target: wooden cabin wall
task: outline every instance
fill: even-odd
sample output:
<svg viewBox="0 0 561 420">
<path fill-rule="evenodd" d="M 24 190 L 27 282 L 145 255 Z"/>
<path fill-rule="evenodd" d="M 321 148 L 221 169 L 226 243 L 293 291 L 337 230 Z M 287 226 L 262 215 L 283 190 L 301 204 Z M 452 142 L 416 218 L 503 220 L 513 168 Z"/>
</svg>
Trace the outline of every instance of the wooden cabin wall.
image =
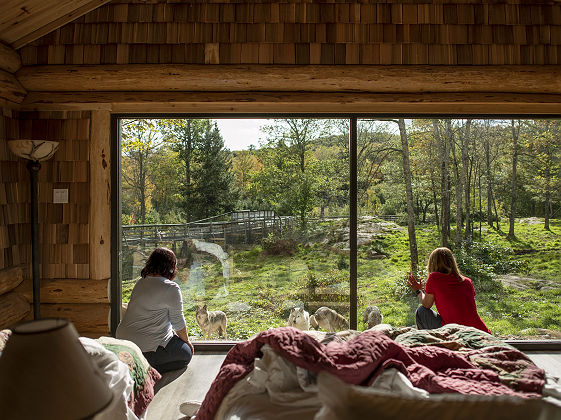
<svg viewBox="0 0 561 420">
<path fill-rule="evenodd" d="M 40 174 L 41 261 L 43 315 L 69 317 L 82 335 L 108 332 L 110 256 L 109 112 L 200 112 L 261 112 L 273 109 L 279 112 L 292 112 L 299 102 L 299 112 L 338 112 L 340 107 L 348 112 L 408 112 L 422 105 L 424 112 L 449 112 L 558 113 L 561 93 L 555 68 L 539 73 L 532 69 L 494 68 L 493 72 L 482 67 L 445 70 L 451 66 L 544 65 L 561 64 L 561 3 L 549 1 L 505 0 L 500 2 L 483 0 L 433 1 L 426 0 L 292 1 L 115 0 L 18 49 L 24 68 L 10 67 L 3 98 L 17 103 L 27 93 L 21 109 L 36 110 L 2 120 L 12 134 L 33 136 L 45 133 L 61 142 L 61 148 Z M 18 217 L 26 218 L 28 203 L 24 192 L 12 203 L 2 196 L 2 184 L 12 183 L 25 190 L 28 178 L 23 164 L 6 157 L 0 142 L 0 205 L 4 221 L 14 207 Z M 22 219 L 17 235 L 7 222 L 0 223 L 1 265 L 30 264 L 30 243 L 28 232 L 28 220 Z M 345 74 L 344 65 L 382 66 L 393 74 L 371 73 L 365 78 L 356 66 L 352 78 Z M 313 68 L 303 67 L 299 86 L 307 86 L 296 93 L 289 67 L 283 65 L 320 65 Z M 70 203 L 53 205 L 51 188 L 70 188 Z M 430 79 L 436 79 L 440 103 L 425 95 Z M 26 280 L 18 289 L 31 299 L 29 274 L 26 270 Z M 266 74 L 264 85 L 252 90 L 251 85 L 260 73 Z M 324 84 L 311 96 L 306 80 Z M 140 66 L 134 64 L 195 64 L 201 66 Z M 402 67 L 388 67 L 384 65 L 420 65 L 409 73 Z M 231 67 L 243 76 L 222 77 Z M 262 65 L 275 65 L 273 78 Z M 510 89 L 495 81 L 509 81 L 514 74 Z M 359 79 L 367 84 L 357 89 L 353 81 Z M 3 169 L 6 158 L 16 170 Z M 194 74 L 210 86 L 199 84 Z"/>
<path fill-rule="evenodd" d="M 17 112 L 10 107 L 0 106 L 0 329 L 8 327 L 13 324 L 25 319 L 31 314 L 31 305 L 29 301 L 14 289 L 20 285 L 23 279 L 23 275 L 28 269 L 29 254 L 31 250 L 29 243 L 30 234 L 29 211 L 26 198 L 29 194 L 28 170 L 24 166 L 20 165 L 17 158 L 8 149 L 7 141 L 19 138 L 19 122 Z"/>
<path fill-rule="evenodd" d="M 0 107 L 0 240 L 0 271 L 26 262 L 28 249 L 25 244 L 30 236 L 29 213 L 24 211 L 25 198 L 29 193 L 28 183 L 24 182 L 28 177 L 26 167 L 21 168 L 18 164 L 17 159 L 8 149 L 7 140 L 17 139 L 19 135 L 19 123 L 16 112 L 9 108 Z"/>
<path fill-rule="evenodd" d="M 92 112 L 84 111 L 19 112 L 16 119 L 5 114 L 2 119 L 4 138 L 13 139 L 19 138 L 56 140 L 60 143 L 58 150 L 52 159 L 42 162 L 38 177 L 41 297 L 41 317 L 61 317 L 71 319 L 80 334 L 93 335 L 109 334 L 109 298 L 108 294 L 109 276 L 107 269 L 100 276 L 100 269 L 108 265 L 108 251 L 104 262 L 91 250 L 97 246 L 91 238 L 99 238 L 98 232 L 90 232 L 90 228 L 94 226 L 92 213 L 99 204 L 93 204 L 90 195 L 92 190 L 90 174 L 94 165 L 91 161 L 92 141 Z M 6 143 L 3 138 L 0 144 L 1 177 L 0 182 L 0 245 L 2 249 L 0 256 L 0 268 L 23 266 L 23 282 L 14 290 L 29 301 L 33 300 L 30 274 L 31 252 L 29 177 L 25 160 L 15 157 L 7 150 Z M 66 188 L 69 193 L 69 202 L 64 204 L 53 204 L 53 192 L 54 188 Z M 103 180 L 97 175 L 95 191 Z M 93 258 L 98 265 L 92 269 L 91 262 Z M 103 202 L 102 196 L 97 195 L 97 200 Z M 105 223 L 110 224 L 108 216 Z"/>
<path fill-rule="evenodd" d="M 335 65 L 344 64 L 399 65 L 403 64 L 452 65 L 561 64 L 561 3 L 548 1 L 507 0 L 499 2 L 475 0 L 445 1 L 412 0 L 405 2 L 396 0 L 330 1 L 303 0 L 287 2 L 255 1 L 194 1 L 182 2 L 159 0 L 114 0 L 20 49 L 23 65 L 60 64 L 121 64 L 144 63 L 241 64 L 314 64 Z"/>
</svg>

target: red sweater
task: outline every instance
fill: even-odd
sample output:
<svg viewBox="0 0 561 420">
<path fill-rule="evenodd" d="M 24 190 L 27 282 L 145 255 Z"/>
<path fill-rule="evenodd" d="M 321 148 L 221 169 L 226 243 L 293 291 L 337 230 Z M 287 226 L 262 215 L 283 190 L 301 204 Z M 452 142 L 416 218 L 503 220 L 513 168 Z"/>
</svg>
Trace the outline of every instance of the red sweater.
<svg viewBox="0 0 561 420">
<path fill-rule="evenodd" d="M 464 277 L 464 281 L 458 281 L 458 278 L 453 274 L 445 274 L 438 272 L 432 272 L 428 277 L 425 290 L 426 293 L 434 295 L 436 307 L 442 319 L 442 325 L 453 323 L 474 327 L 490 334 L 489 330 L 479 316 L 477 312 L 475 300 L 475 291 L 471 279 Z"/>
</svg>

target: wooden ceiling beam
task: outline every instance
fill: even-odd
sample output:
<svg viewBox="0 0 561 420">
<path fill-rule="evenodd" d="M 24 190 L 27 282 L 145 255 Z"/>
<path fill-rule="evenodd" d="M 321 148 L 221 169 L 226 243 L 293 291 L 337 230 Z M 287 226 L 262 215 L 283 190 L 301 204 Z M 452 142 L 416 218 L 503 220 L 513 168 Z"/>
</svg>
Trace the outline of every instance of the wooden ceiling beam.
<svg viewBox="0 0 561 420">
<path fill-rule="evenodd" d="M 0 42 L 0 70 L 4 70 L 11 73 L 15 73 L 22 65 L 21 58 L 18 52 L 13 49 L 9 46 L 4 44 L 5 43 Z"/>
<path fill-rule="evenodd" d="M 355 92 L 388 93 L 432 92 L 538 93 L 561 94 L 561 66 L 388 66 L 266 65 L 201 65 L 130 64 L 126 65 L 36 66 L 22 67 L 17 73 L 18 80 L 29 91 L 211 91 L 228 92 L 261 91 Z"/>
<path fill-rule="evenodd" d="M 505 94 L 461 93 L 432 93 L 398 94 L 290 92 L 39 92 L 30 92 L 21 106 L 21 110 L 104 110 L 116 113 L 221 113 L 234 114 L 238 113 L 342 114 L 346 113 L 363 114 L 396 114 L 421 115 L 425 114 L 440 115 L 539 115 L 561 115 L 561 94 Z"/>
<path fill-rule="evenodd" d="M 12 16 L 7 15 L 0 19 L 0 39 L 17 49 L 41 37 L 87 13 L 107 3 L 112 0 L 60 0 L 54 3 L 43 0 L 35 0 L 31 2 L 28 1 L 24 7 L 16 8 L 12 8 L 13 11 L 17 11 L 17 15 Z"/>
</svg>

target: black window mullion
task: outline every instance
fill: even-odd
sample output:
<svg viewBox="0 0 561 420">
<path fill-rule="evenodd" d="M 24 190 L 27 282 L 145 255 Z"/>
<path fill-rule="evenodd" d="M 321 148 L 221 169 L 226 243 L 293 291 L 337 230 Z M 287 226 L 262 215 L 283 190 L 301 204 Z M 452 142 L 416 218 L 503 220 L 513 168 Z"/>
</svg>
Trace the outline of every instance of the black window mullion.
<svg viewBox="0 0 561 420">
<path fill-rule="evenodd" d="M 349 235 L 350 257 L 349 265 L 350 269 L 350 325 L 350 329 L 357 329 L 357 117 L 350 118 L 349 151 L 350 178 L 349 205 Z"/>
</svg>

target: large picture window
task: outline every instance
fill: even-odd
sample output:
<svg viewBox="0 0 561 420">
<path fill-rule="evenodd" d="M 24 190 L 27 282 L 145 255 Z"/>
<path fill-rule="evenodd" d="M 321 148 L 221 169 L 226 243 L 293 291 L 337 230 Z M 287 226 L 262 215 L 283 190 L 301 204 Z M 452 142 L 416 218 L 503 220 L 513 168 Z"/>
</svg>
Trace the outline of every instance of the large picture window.
<svg viewBox="0 0 561 420">
<path fill-rule="evenodd" d="M 126 303 L 148 254 L 158 245 L 172 249 L 178 257 L 179 273 L 175 281 L 180 285 L 189 334 L 195 341 L 242 340 L 268 328 L 289 325 L 333 331 L 349 328 L 363 330 L 381 321 L 396 326 L 415 326 L 415 311 L 420 302 L 406 282 L 409 271 L 422 281 L 427 277 L 427 259 L 432 250 L 445 245 L 453 251 L 461 272 L 473 282 L 478 313 L 492 333 L 502 338 L 533 339 L 561 337 L 561 121 L 550 119 L 483 119 L 449 118 L 426 119 L 388 118 L 182 118 L 174 117 L 145 118 L 119 117 L 121 207 L 120 254 L 122 300 Z M 226 335 L 218 328 L 204 334 L 197 320 L 197 313 L 212 313 L 221 310 L 227 320 Z"/>
</svg>

